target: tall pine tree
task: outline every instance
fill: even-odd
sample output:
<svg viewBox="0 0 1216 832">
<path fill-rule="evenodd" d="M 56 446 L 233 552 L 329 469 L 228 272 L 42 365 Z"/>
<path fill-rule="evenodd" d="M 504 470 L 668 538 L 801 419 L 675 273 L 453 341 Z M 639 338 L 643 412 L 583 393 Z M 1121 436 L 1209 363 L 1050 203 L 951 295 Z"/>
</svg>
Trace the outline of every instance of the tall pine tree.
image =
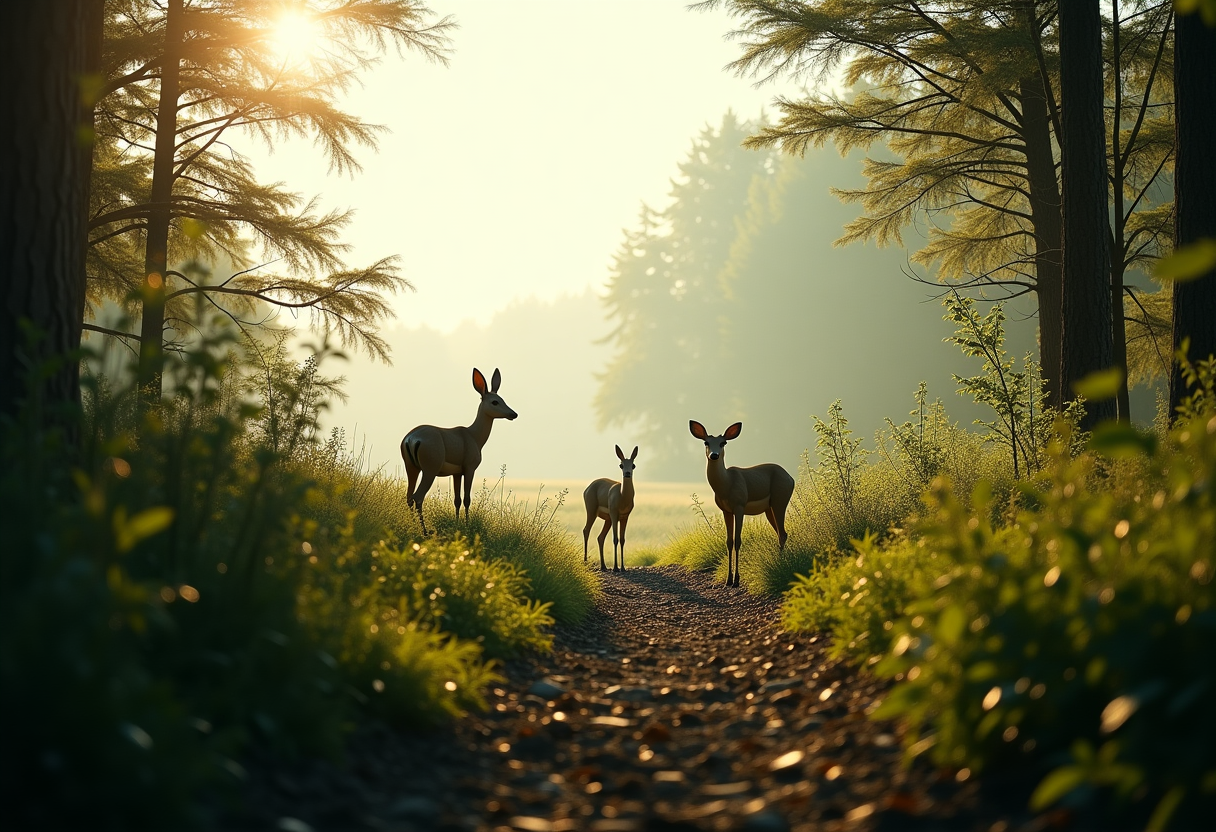
<svg viewBox="0 0 1216 832">
<path fill-rule="evenodd" d="M 93 300 L 107 297 L 134 305 L 141 319 L 140 342 L 139 382 L 153 400 L 159 395 L 164 343 L 187 321 L 186 302 L 202 295 L 241 323 L 239 313 L 258 303 L 312 312 L 315 324 L 383 359 L 388 354 L 375 323 L 389 313 L 385 294 L 406 286 L 391 256 L 357 269 L 345 266 L 340 231 L 351 220 L 348 212 L 319 213 L 316 204 L 279 185 L 260 184 L 250 163 L 228 144 L 233 135 L 252 136 L 269 144 L 294 136 L 313 140 L 335 173 L 357 172 L 354 147 L 374 147 L 379 129 L 337 108 L 336 101 L 387 47 L 415 49 L 431 59 L 444 60 L 449 20 L 432 21 L 429 9 L 414 0 L 308 1 L 284 3 L 279 0 L 166 0 L 111 0 L 107 7 L 106 76 L 96 118 L 99 149 L 91 216 Z M 192 257 L 222 257 L 247 268 L 257 265 L 256 256 L 273 262 L 273 267 L 245 269 L 207 284 L 172 267 Z"/>
<path fill-rule="evenodd" d="M 628 232 L 615 257 L 605 302 L 615 326 L 610 338 L 616 352 L 603 374 L 595 405 L 600 425 L 638 428 L 636 443 L 644 446 L 647 467 L 657 479 L 686 480 L 696 449 L 687 436 L 687 421 L 694 418 L 710 426 L 730 417 L 728 378 L 720 346 L 724 293 L 722 274 L 754 176 L 764 175 L 770 162 L 768 155 L 742 149 L 747 128 L 729 113 L 719 128 L 702 130 L 672 185 L 669 206 L 660 212 L 644 206 L 640 226 Z"/>
</svg>

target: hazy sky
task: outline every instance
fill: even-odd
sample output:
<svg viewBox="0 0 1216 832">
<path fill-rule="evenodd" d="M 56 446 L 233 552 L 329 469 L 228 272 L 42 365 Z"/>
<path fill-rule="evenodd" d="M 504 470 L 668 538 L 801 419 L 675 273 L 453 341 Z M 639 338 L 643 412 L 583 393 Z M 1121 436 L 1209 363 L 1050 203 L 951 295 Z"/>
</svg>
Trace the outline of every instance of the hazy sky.
<svg viewBox="0 0 1216 832">
<path fill-rule="evenodd" d="M 357 214 L 344 238 L 354 246 L 348 261 L 359 265 L 393 253 L 401 256 L 405 274 L 418 290 L 397 298 L 398 326 L 428 325 L 447 332 L 468 318 L 482 323 L 517 296 L 551 297 L 603 285 L 623 228 L 635 225 L 641 202 L 663 204 L 675 169 L 701 127 L 718 124 L 728 107 L 747 119 L 756 117 L 777 92 L 791 85 L 756 87 L 722 68 L 737 55 L 738 46 L 723 39 L 732 26 L 724 12 L 694 12 L 677 0 L 433 0 L 435 13 L 456 17 L 450 66 L 427 63 L 420 55 L 389 56 L 342 105 L 365 120 L 389 127 L 377 153 L 361 152 L 364 171 L 352 179 L 329 175 L 318 151 L 306 142 L 293 142 L 254 157 L 263 180 L 281 180 L 305 195 L 319 195 L 326 208 L 356 208 Z"/>
</svg>

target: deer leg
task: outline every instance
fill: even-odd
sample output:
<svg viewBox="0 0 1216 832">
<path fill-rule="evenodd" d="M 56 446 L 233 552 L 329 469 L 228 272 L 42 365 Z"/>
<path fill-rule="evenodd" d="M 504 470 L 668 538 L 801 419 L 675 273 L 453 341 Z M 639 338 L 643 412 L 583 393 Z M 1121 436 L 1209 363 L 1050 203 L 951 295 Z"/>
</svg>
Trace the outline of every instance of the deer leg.
<svg viewBox="0 0 1216 832">
<path fill-rule="evenodd" d="M 614 556 L 613 571 L 618 571 L 618 541 L 619 517 L 615 515 L 610 515 L 613 544 L 613 552 Z"/>
<path fill-rule="evenodd" d="M 455 507 L 455 517 L 458 522 L 460 518 L 460 503 L 461 481 L 461 475 L 460 473 L 452 475 L 453 485 L 453 495 Z"/>
<path fill-rule="evenodd" d="M 740 586 L 741 576 L 741 567 L 739 555 L 741 546 L 741 541 L 744 519 L 744 515 L 741 511 L 736 513 L 735 519 L 734 559 L 735 563 L 734 580 L 733 586 L 737 587 Z"/>
<path fill-rule="evenodd" d="M 629 515 L 622 516 L 619 521 L 620 529 L 621 572 L 625 571 L 625 545 L 626 531 Z"/>
<path fill-rule="evenodd" d="M 733 515 L 724 510 L 723 512 L 726 531 L 726 544 L 728 559 L 728 573 L 727 586 L 730 586 L 732 582 L 732 554 L 734 543 Z"/>
<path fill-rule="evenodd" d="M 788 536 L 785 526 L 785 506 L 778 511 L 770 507 L 769 512 L 771 515 L 770 520 L 778 534 L 779 546 L 779 550 L 783 552 Z"/>
<path fill-rule="evenodd" d="M 590 531 L 594 524 L 597 515 L 593 512 L 590 512 L 583 530 L 584 544 L 584 563 L 586 564 L 588 560 L 588 550 Z"/>
<path fill-rule="evenodd" d="M 429 534 L 426 527 L 423 512 L 423 507 L 425 499 L 434 481 L 435 476 L 423 471 L 418 488 L 414 495 L 414 504 L 419 516 L 422 527 L 423 535 Z"/>
<path fill-rule="evenodd" d="M 471 503 L 471 491 L 473 484 L 474 476 L 474 472 L 470 471 L 465 473 L 464 478 L 464 492 L 463 501 L 465 513 L 465 521 L 468 522 L 469 518 L 469 510 Z"/>
<path fill-rule="evenodd" d="M 420 471 L 407 462 L 406 465 L 407 480 L 408 484 L 407 491 L 407 507 L 413 508 L 415 491 Z"/>
<path fill-rule="evenodd" d="M 609 519 L 605 518 L 604 526 L 603 527 L 597 538 L 601 562 L 601 571 L 605 571 L 607 569 L 604 557 L 604 545 L 605 539 L 608 533 L 611 522 Z"/>
</svg>

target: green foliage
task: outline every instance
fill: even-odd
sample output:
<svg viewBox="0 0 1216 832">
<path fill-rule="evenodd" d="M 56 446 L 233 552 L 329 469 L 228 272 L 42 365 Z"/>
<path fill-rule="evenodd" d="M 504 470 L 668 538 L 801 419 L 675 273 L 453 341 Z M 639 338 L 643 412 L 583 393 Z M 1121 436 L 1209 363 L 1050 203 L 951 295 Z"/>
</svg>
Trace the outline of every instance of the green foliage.
<svg viewBox="0 0 1216 832">
<path fill-rule="evenodd" d="M 937 480 L 926 494 L 926 510 L 904 536 L 884 544 L 862 541 L 855 557 L 836 559 L 797 584 L 787 596 L 784 611 L 787 627 L 832 630 L 836 653 L 867 664 L 897 683 L 878 714 L 906 721 L 909 754 L 930 753 L 939 764 L 975 770 L 1005 764 L 1071 759 L 1043 780 L 1033 799 L 1037 807 L 1103 790 L 1154 805 L 1153 828 L 1163 828 L 1173 811 L 1204 812 L 1216 782 L 1216 723 L 1206 694 L 1216 683 L 1216 594 L 1212 586 L 1216 515 L 1210 484 L 1216 471 L 1216 417 L 1207 399 L 1208 392 L 1194 398 L 1187 416 L 1162 440 L 1131 430 L 1094 433 L 1093 449 L 1074 457 L 1067 423 L 1061 423 L 1041 478 L 1019 484 L 1025 508 L 1010 516 L 992 509 L 992 490 L 981 480 L 967 506 L 947 479 Z"/>
<path fill-rule="evenodd" d="M 188 828 L 198 824 L 197 799 L 244 776 L 238 761 L 250 744 L 280 755 L 337 754 L 351 721 L 365 711 L 407 727 L 430 724 L 484 705 L 481 691 L 496 678 L 490 657 L 548 648 L 549 605 L 514 559 L 543 561 L 550 552 L 523 552 L 540 538 L 523 536 L 509 556 L 492 556 L 478 543 L 440 539 L 416 546 L 386 542 L 385 515 L 359 519 L 358 498 L 387 484 L 345 457 L 340 433 L 321 445 L 315 420 L 336 382 L 321 376 L 316 359 L 297 366 L 277 344 L 259 345 L 261 361 L 252 365 L 222 336 L 203 340 L 168 367 L 169 399 L 136 421 L 133 390 L 113 391 L 104 379 L 89 377 L 81 447 L 73 458 L 56 435 L 33 423 L 4 425 L 0 497 L 6 505 L 0 529 L 20 557 L 4 558 L 0 603 L 0 680 L 3 780 L 9 810 L 24 824 L 52 828 Z M 582 601 L 588 606 L 593 585 L 588 577 Z M 267 401 L 259 407 L 247 395 L 252 389 Z"/>
<path fill-rule="evenodd" d="M 902 615 L 914 590 L 924 583 L 923 574 L 933 567 L 934 554 L 903 535 L 880 546 L 876 538 L 869 536 L 856 543 L 854 552 L 834 554 L 800 577 L 786 593 L 782 609 L 783 626 L 792 631 L 831 632 L 834 638 L 829 650 L 832 655 L 869 663 L 889 651 L 895 621 Z"/>
<path fill-rule="evenodd" d="M 315 36 L 316 44 L 304 54 L 285 54 L 275 36 L 286 10 L 279 0 L 227 0 L 182 8 L 140 0 L 106 2 L 101 81 L 96 92 L 95 118 L 97 139 L 91 195 L 88 302 L 94 307 L 108 299 L 132 312 L 153 298 L 167 303 L 167 342 L 179 345 L 189 327 L 189 301 L 204 296 L 254 327 L 265 304 L 310 311 L 315 326 L 384 360 L 388 351 L 377 325 L 391 312 L 385 296 L 408 286 L 392 256 L 355 269 L 344 264 L 341 234 L 352 218 L 350 211 L 321 212 L 317 203 L 278 184 L 261 184 L 249 160 L 234 150 L 230 140 L 238 135 L 272 144 L 294 137 L 309 139 L 321 150 L 333 173 L 358 172 L 353 146 L 375 147 L 379 129 L 338 108 L 335 103 L 387 47 L 416 50 L 432 61 L 446 59 L 451 20 L 434 20 L 426 6 L 406 0 L 369 0 L 360 3 L 300 2 L 292 11 Z M 196 259 L 233 262 L 233 273 L 209 282 L 172 270 L 140 292 L 146 274 L 145 255 L 155 245 L 167 246 L 169 264 Z M 173 135 L 167 144 L 156 142 L 163 108 L 172 118 Z M 168 237 L 150 241 L 155 217 L 168 212 Z M 176 89 L 171 92 L 163 84 L 169 67 L 176 68 Z M 175 28 L 182 44 L 166 45 Z M 154 181 L 164 196 L 154 196 Z"/>
<path fill-rule="evenodd" d="M 942 300 L 947 310 L 946 319 L 956 324 L 956 333 L 946 340 L 959 346 L 967 356 L 983 359 L 982 375 L 970 377 L 953 376 L 961 394 L 968 394 L 978 403 L 991 408 L 997 416 L 992 421 L 976 420 L 976 424 L 986 427 L 992 438 L 1009 450 L 1015 479 L 1024 472 L 1030 476 L 1042 466 L 1042 449 L 1054 417 L 1047 407 L 1038 365 L 1028 354 L 1022 359 L 1022 370 L 1015 370 L 1013 361 L 1005 351 L 1004 314 L 1003 305 L 997 302 L 982 319 L 974 307 L 974 300 L 952 291 Z"/>
<path fill-rule="evenodd" d="M 477 641 L 490 656 L 506 658 L 525 650 L 548 651 L 552 638 L 543 631 L 554 622 L 548 612 L 551 602 L 519 602 L 531 594 L 530 581 L 523 570 L 507 559 L 487 559 L 479 540 L 470 544 L 458 536 L 449 543 L 426 545 L 416 543 L 404 550 L 381 544 L 374 550 L 371 571 L 380 573 L 373 579 L 377 586 L 373 594 L 378 600 L 397 599 L 396 605 L 385 608 L 378 617 L 391 624 L 398 619 L 407 618 L 468 640 Z"/>
<path fill-rule="evenodd" d="M 812 414 L 812 418 L 817 436 L 816 447 L 821 459 L 821 470 L 826 470 L 849 518 L 854 518 L 856 509 L 854 503 L 857 477 L 864 458 L 861 448 L 862 440 L 850 438 L 852 434 L 842 410 L 840 400 L 835 400 L 829 408 L 827 423 Z"/>
<path fill-rule="evenodd" d="M 1001 455 L 985 447 L 980 437 L 963 430 L 948 420 L 940 403 L 927 404 L 927 387 L 922 383 L 915 394 L 917 422 L 908 421 L 876 436 L 877 452 L 867 452 L 853 435 L 839 401 L 832 404 L 827 422 L 813 416 L 819 436 L 819 462 L 814 464 L 804 455 L 787 515 L 788 540 L 784 553 L 778 553 L 775 534 L 762 518 L 750 520 L 744 525 L 741 566 L 744 584 L 754 593 L 777 594 L 809 580 L 815 583 L 827 580 L 850 585 L 864 575 L 847 573 L 853 550 L 873 551 L 873 541 L 901 534 L 902 527 L 920 508 L 922 477 L 942 475 L 969 486 L 985 476 L 994 483 L 999 497 L 992 509 L 999 514 L 1008 509 L 1014 490 L 1013 480 Z M 680 564 L 691 569 L 718 569 L 725 576 L 725 526 L 715 508 L 711 517 L 695 493 L 692 508 L 700 520 L 665 546 L 658 562 Z"/>
<path fill-rule="evenodd" d="M 548 498 L 539 498 L 533 507 L 503 490 L 503 473 L 493 486 L 485 481 L 474 495 L 468 522 L 456 518 L 452 505 L 438 495 L 429 503 L 428 516 L 441 537 L 460 534 L 479 540 L 486 558 L 506 561 L 518 568 L 531 587 L 531 597 L 551 606 L 550 611 L 557 621 L 578 622 L 591 610 L 599 591 L 598 579 L 582 565 L 582 546 L 553 518 L 559 505 L 567 495 L 561 491 L 551 506 Z"/>
</svg>

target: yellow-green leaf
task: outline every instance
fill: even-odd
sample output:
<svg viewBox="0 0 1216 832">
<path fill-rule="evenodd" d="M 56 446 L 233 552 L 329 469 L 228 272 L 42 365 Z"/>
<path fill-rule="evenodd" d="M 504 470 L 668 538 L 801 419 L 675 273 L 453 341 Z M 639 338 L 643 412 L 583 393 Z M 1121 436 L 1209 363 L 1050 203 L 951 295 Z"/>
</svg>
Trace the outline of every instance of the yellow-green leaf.
<svg viewBox="0 0 1216 832">
<path fill-rule="evenodd" d="M 127 520 L 125 508 L 120 506 L 113 515 L 113 522 L 117 548 L 121 552 L 128 551 L 141 541 L 164 530 L 173 522 L 174 511 L 167 507 L 155 507 L 146 509 Z"/>
<path fill-rule="evenodd" d="M 1158 279 L 1183 282 L 1198 278 L 1216 267 L 1216 239 L 1205 238 L 1183 246 L 1170 255 L 1160 260 L 1156 265 L 1155 274 Z"/>
<path fill-rule="evenodd" d="M 1216 0 L 1175 0 L 1174 4 L 1176 12 L 1180 15 L 1199 12 L 1205 24 L 1210 27 L 1216 27 Z"/>
<path fill-rule="evenodd" d="M 1151 454 L 1155 448 L 1156 440 L 1152 435 L 1144 433 L 1125 423 L 1110 422 L 1099 425 L 1094 431 L 1089 440 L 1089 448 L 1112 459 L 1122 459 L 1131 458 L 1144 454 Z"/>
<path fill-rule="evenodd" d="M 1085 776 L 1084 770 L 1076 766 L 1065 766 L 1052 772 L 1039 783 L 1030 799 L 1030 805 L 1032 809 L 1039 811 L 1053 804 L 1083 783 Z"/>
<path fill-rule="evenodd" d="M 943 610 L 938 624 L 938 636 L 943 643 L 947 645 L 957 644 L 966 626 L 965 614 L 961 608 L 956 605 L 950 605 Z"/>
<path fill-rule="evenodd" d="M 1115 397 L 1121 388 L 1124 377 L 1123 372 L 1118 366 L 1092 373 L 1074 383 L 1073 390 L 1079 395 L 1090 401 L 1101 401 Z"/>
</svg>

